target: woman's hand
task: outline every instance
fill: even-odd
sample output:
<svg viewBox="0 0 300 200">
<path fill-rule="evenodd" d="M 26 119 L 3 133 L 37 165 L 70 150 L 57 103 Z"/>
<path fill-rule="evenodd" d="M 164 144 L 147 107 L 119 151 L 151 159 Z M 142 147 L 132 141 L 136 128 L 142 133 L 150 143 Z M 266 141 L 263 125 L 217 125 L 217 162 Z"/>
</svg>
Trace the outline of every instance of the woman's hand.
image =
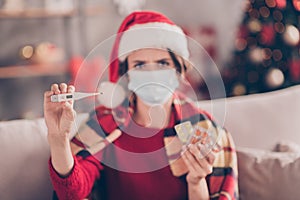
<svg viewBox="0 0 300 200">
<path fill-rule="evenodd" d="M 69 139 L 70 134 L 72 126 L 74 122 L 75 116 L 75 112 L 73 109 L 73 101 L 59 102 L 51 102 L 51 95 L 66 93 L 71 93 L 75 91 L 74 86 L 68 86 L 64 82 L 59 85 L 54 83 L 51 87 L 51 91 L 46 91 L 44 94 L 44 115 L 46 124 L 48 128 L 48 140 L 50 147 L 51 157 L 51 161 L 54 168 L 61 176 L 67 176 L 71 171 L 74 165 L 74 161 L 71 150 Z"/>
<path fill-rule="evenodd" d="M 212 173 L 213 166 L 212 166 L 215 159 L 215 157 L 213 153 L 208 151 L 204 145 L 200 143 L 196 143 L 198 144 L 189 144 L 186 148 L 185 146 L 182 153 L 182 157 L 189 170 L 189 171 L 186 178 L 189 185 L 190 184 L 197 184 L 208 175 Z"/>
<path fill-rule="evenodd" d="M 74 92 L 75 90 L 74 86 L 68 85 L 64 83 L 59 84 L 61 85 L 55 84 L 53 84 L 50 91 L 46 91 L 44 94 L 44 115 L 47 127 L 48 127 L 48 140 L 51 139 L 57 140 L 70 138 L 69 137 L 70 133 L 75 117 L 75 112 L 73 109 L 73 101 L 59 102 L 51 102 L 50 97 L 55 94 L 70 93 Z"/>
<path fill-rule="evenodd" d="M 213 169 L 213 165 L 215 158 L 214 154 L 212 152 L 215 150 L 209 151 L 204 145 L 200 143 L 190 144 L 182 150 L 182 157 L 184 161 L 187 166 L 189 171 L 186 178 L 188 185 L 188 195 L 190 200 L 209 200 L 209 193 L 207 183 L 205 177 L 210 174 L 211 174 Z"/>
</svg>

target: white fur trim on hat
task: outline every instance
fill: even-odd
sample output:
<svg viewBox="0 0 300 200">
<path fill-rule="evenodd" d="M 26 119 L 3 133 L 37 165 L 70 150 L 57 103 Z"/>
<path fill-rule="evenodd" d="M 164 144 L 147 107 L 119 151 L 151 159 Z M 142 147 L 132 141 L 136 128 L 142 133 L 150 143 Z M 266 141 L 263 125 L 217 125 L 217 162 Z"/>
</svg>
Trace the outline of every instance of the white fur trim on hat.
<svg viewBox="0 0 300 200">
<path fill-rule="evenodd" d="M 181 28 L 177 26 L 162 22 L 151 22 L 153 23 L 139 24 L 133 25 L 129 30 L 125 31 L 121 37 L 119 48 L 118 56 L 120 61 L 124 61 L 128 54 L 133 51 L 144 48 L 149 48 L 170 49 L 176 54 L 183 57 L 184 59 L 188 59 L 189 55 L 187 40 L 186 36 L 183 32 Z"/>
</svg>

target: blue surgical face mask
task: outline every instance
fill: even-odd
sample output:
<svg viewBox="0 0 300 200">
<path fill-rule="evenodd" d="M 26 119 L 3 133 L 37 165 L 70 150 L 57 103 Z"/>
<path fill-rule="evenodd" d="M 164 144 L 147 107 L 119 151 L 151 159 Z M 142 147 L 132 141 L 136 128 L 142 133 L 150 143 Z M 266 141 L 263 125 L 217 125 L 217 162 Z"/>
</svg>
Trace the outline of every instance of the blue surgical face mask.
<svg viewBox="0 0 300 200">
<path fill-rule="evenodd" d="M 161 105 L 167 102 L 173 94 L 176 89 L 179 85 L 178 78 L 176 74 L 176 70 L 172 68 L 168 69 L 154 70 L 132 70 L 128 71 L 129 79 L 128 89 L 135 93 L 142 101 L 151 106 L 156 105 Z"/>
</svg>

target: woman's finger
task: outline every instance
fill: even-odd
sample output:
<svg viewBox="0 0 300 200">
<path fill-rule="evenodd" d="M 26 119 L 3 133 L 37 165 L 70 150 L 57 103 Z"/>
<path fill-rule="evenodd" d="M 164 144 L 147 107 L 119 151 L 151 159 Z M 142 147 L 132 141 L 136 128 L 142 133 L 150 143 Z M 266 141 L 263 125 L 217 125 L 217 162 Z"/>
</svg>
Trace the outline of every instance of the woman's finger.
<svg viewBox="0 0 300 200">
<path fill-rule="evenodd" d="M 183 151 L 181 155 L 190 173 L 194 173 L 196 172 L 196 168 L 195 170 L 193 163 L 192 162 L 192 159 L 193 161 L 191 153 L 188 151 Z"/>
<path fill-rule="evenodd" d="M 204 156 L 210 165 L 212 165 L 215 159 L 214 151 L 213 150 L 208 148 L 204 145 L 202 144 L 198 144 L 198 148 L 203 156 Z"/>
<path fill-rule="evenodd" d="M 210 174 L 212 171 L 212 167 L 210 163 L 209 163 L 207 159 L 200 150 L 197 146 L 198 145 L 189 145 L 189 150 L 193 156 L 196 164 L 195 168 L 198 170 L 203 170 L 206 174 Z M 210 157 L 211 159 L 211 156 Z"/>
<path fill-rule="evenodd" d="M 56 94 L 60 94 L 60 90 L 58 84 L 52 84 L 51 87 L 51 91 L 55 92 L 53 93 Z"/>
<path fill-rule="evenodd" d="M 201 153 L 203 157 L 205 157 L 212 152 L 212 148 L 210 147 L 208 147 L 204 144 L 198 143 L 197 146 Z"/>
<path fill-rule="evenodd" d="M 67 93 L 71 93 L 75 92 L 75 87 L 73 85 L 69 85 L 67 88 Z"/>
<path fill-rule="evenodd" d="M 201 171 L 200 159 L 203 157 L 200 155 L 200 151 L 194 146 L 196 145 L 189 145 L 185 155 L 186 155 L 189 161 L 193 168 L 196 172 L 199 171 L 197 172 Z"/>
<path fill-rule="evenodd" d="M 204 169 L 199 163 L 191 152 L 187 151 L 183 156 L 186 156 L 184 157 L 183 157 L 186 163 L 187 166 L 188 164 L 189 173 L 191 173 L 193 177 L 203 178 L 207 176 L 208 172 L 207 171 L 209 170 Z M 203 160 L 205 160 L 204 158 Z"/>
<path fill-rule="evenodd" d="M 201 152 L 199 147 L 196 147 L 199 145 L 195 144 L 191 144 L 188 146 L 188 150 L 195 156 L 195 159 L 196 157 L 198 161 L 199 160 L 205 157 L 202 152 Z"/>
<path fill-rule="evenodd" d="M 61 83 L 60 86 L 61 93 L 67 93 L 67 84 L 65 83 Z"/>
<path fill-rule="evenodd" d="M 210 165 L 213 165 L 214 162 L 216 157 L 213 153 L 209 153 L 206 157 L 206 159 Z"/>
</svg>

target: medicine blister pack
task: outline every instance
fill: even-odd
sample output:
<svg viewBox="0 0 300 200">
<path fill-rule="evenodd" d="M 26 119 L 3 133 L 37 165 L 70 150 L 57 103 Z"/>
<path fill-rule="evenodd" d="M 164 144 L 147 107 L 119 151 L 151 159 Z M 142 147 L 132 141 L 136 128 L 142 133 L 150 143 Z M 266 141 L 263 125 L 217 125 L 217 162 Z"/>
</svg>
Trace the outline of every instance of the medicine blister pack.
<svg viewBox="0 0 300 200">
<path fill-rule="evenodd" d="M 218 129 L 213 127 L 209 129 L 204 128 L 198 123 L 194 125 L 189 121 L 185 122 L 181 123 L 174 126 L 176 133 L 183 145 L 196 144 L 202 145 L 205 147 L 205 151 L 209 152 L 212 150 L 218 149 L 219 148 L 217 143 L 218 135 Z"/>
</svg>

